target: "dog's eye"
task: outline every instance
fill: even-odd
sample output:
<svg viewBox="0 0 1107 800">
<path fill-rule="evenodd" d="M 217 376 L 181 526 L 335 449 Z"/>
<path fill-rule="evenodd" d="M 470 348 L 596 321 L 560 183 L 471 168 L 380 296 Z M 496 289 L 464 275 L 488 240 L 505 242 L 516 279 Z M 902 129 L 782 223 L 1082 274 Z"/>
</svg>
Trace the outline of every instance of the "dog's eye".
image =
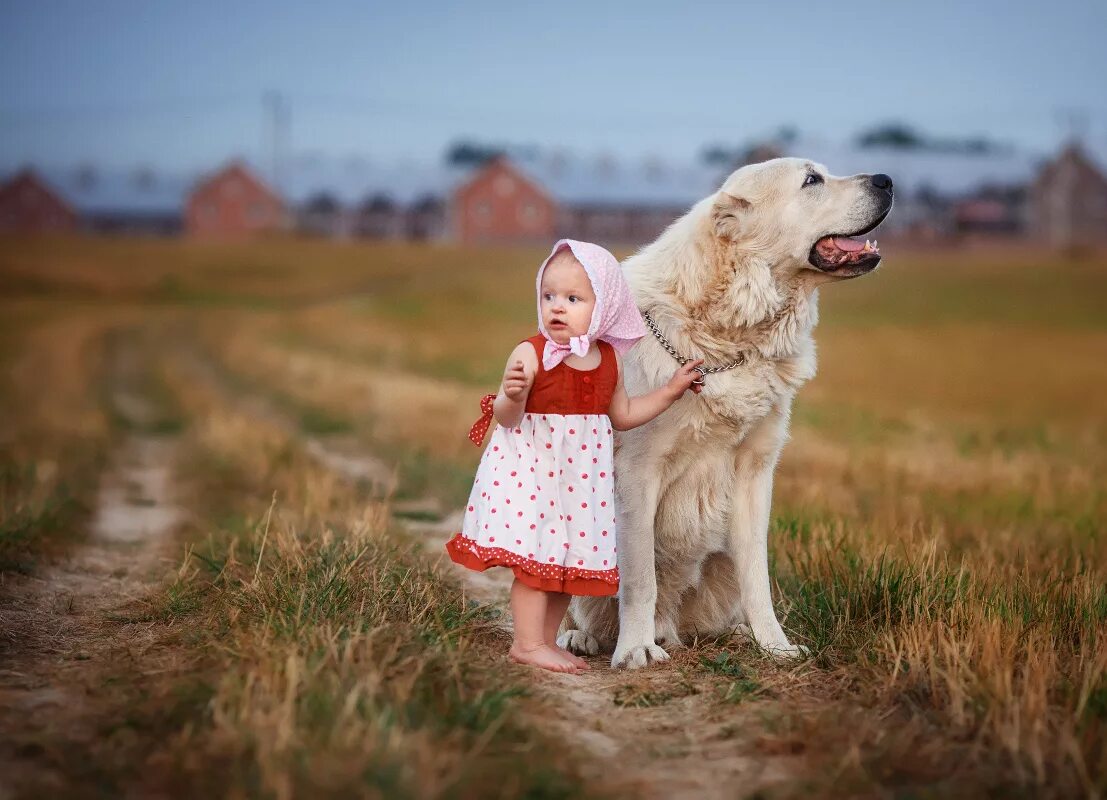
<svg viewBox="0 0 1107 800">
<path fill-rule="evenodd" d="M 823 178 L 819 174 L 815 173 L 809 173 L 806 177 L 803 183 L 803 186 L 808 186 L 818 184 L 823 182 Z"/>
</svg>

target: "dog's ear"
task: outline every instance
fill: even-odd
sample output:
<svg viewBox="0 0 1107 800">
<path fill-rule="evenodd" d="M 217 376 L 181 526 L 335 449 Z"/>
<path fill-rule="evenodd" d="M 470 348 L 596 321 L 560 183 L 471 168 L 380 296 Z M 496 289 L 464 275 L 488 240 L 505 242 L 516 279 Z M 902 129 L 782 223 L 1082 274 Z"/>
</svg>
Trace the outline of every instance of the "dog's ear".
<svg viewBox="0 0 1107 800">
<path fill-rule="evenodd" d="M 729 240 L 735 240 L 739 238 L 745 228 L 744 219 L 746 213 L 751 206 L 750 201 L 731 195 L 724 191 L 719 191 L 712 209 L 712 217 L 716 236 Z"/>
</svg>

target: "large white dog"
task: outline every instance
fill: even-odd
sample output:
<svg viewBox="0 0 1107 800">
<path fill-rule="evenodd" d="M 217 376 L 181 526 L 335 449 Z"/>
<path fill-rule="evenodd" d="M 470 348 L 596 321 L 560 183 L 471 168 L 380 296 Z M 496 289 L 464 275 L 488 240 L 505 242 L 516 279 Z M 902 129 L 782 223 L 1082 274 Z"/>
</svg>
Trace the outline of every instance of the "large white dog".
<svg viewBox="0 0 1107 800">
<path fill-rule="evenodd" d="M 779 657 L 801 654 L 782 631 L 772 604 L 766 552 L 773 474 L 787 432 L 794 393 L 816 373 L 816 359 L 812 331 L 817 321 L 817 289 L 821 284 L 865 274 L 877 266 L 881 256 L 868 242 L 850 238 L 872 231 L 892 209 L 892 180 L 884 174 L 832 177 L 822 165 L 789 157 L 747 166 L 732 173 L 719 192 L 700 201 L 657 239 L 625 262 L 624 269 L 640 309 L 656 327 L 655 336 L 642 340 L 623 361 L 624 385 L 631 396 L 645 393 L 665 384 L 675 366 L 674 357 L 705 359 L 704 368 L 729 367 L 706 375 L 702 394 L 689 393 L 651 423 L 619 435 L 615 460 L 618 508 L 617 544 L 621 581 L 619 598 L 574 597 L 569 628 L 558 643 L 584 655 L 614 647 L 612 666 L 634 668 L 669 658 L 660 644 L 678 645 L 682 634 L 717 634 L 739 630 Z"/>
</svg>

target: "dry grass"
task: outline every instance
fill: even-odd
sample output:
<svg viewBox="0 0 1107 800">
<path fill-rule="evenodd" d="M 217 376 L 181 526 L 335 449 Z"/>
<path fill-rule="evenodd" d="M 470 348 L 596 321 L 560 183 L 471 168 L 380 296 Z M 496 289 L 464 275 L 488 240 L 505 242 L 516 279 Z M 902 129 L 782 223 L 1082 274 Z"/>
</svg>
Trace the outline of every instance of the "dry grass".
<svg viewBox="0 0 1107 800">
<path fill-rule="evenodd" d="M 1087 308 L 1077 293 L 1107 283 L 1104 265 L 1060 265 L 1044 287 L 1041 272 L 1012 274 L 1020 265 L 962 262 L 942 273 L 943 292 L 968 291 L 1000 279 L 1057 297 L 1054 325 L 1037 297 L 1000 289 L 1004 308 L 966 302 L 958 292 L 928 320 L 913 291 L 901 325 L 870 322 L 868 308 L 835 312 L 836 297 L 828 298 L 820 377 L 800 398 L 794 435 L 777 477 L 775 564 L 790 628 L 818 651 L 820 692 L 782 690 L 783 705 L 801 708 L 813 697 L 865 710 L 848 735 L 830 736 L 834 713 L 808 733 L 827 742 L 822 756 L 858 792 L 880 785 L 952 785 L 949 774 L 976 786 L 1027 787 L 1058 794 L 1096 791 L 1107 772 L 1104 724 L 1107 551 L 1098 532 L 1107 516 L 1103 392 L 1107 387 L 1102 320 L 1066 318 L 1071 307 Z M 220 355 L 229 369 L 250 375 L 254 383 L 353 421 L 365 414 L 367 438 L 396 431 L 395 438 L 466 467 L 478 455 L 444 437 L 470 420 L 456 409 L 479 393 L 473 377 L 498 372 L 500 353 L 488 353 L 483 367 L 439 370 L 438 360 L 468 362 L 472 331 L 430 339 L 424 328 L 441 310 L 432 300 L 380 315 L 353 301 L 243 323 Z M 403 406 L 376 402 L 372 390 L 384 386 L 406 388 Z M 650 704 L 669 694 L 653 689 L 625 694 L 625 702 Z M 391 350 L 412 342 L 419 357 L 401 367 Z M 493 279 L 477 272 L 475 293 L 495 291 Z M 891 731 L 877 719 L 898 720 Z"/>
<path fill-rule="evenodd" d="M 525 693 L 518 671 L 508 670 L 496 656 L 507 647 L 488 610 L 471 604 L 412 552 L 412 545 L 391 535 L 388 508 L 309 459 L 287 432 L 227 405 L 219 393 L 174 370 L 167 380 L 191 416 L 201 421 L 189 432 L 186 474 L 197 495 L 196 509 L 202 509 L 179 582 L 169 588 L 160 606 L 205 633 L 197 644 L 213 651 L 207 671 L 217 677 L 204 719 L 177 734 L 166 755 L 174 781 L 183 781 L 198 789 L 271 796 L 464 797 L 515 797 L 540 790 L 550 797 L 561 796 L 574 784 L 568 758 L 528 759 L 527 754 L 541 742 L 515 720 L 514 699 Z"/>
<path fill-rule="evenodd" d="M 675 666 L 611 685 L 611 706 L 656 714 L 706 696 L 718 699 L 711 723 L 746 731 L 751 710 L 758 715 L 757 753 L 801 757 L 806 765 L 778 794 L 1093 795 L 1107 791 L 1107 495 L 1101 478 L 1107 465 L 1106 262 L 1059 262 L 1041 253 L 894 255 L 877 275 L 823 291 L 819 377 L 801 393 L 775 487 L 772 563 L 787 628 L 817 653 L 798 669 L 780 669 L 737 642 L 700 642 L 677 655 Z M 243 415 L 181 371 L 167 380 L 190 416 L 205 421 L 189 433 L 199 516 L 187 573 L 160 606 L 206 633 L 194 647 L 212 653 L 212 668 L 224 671 L 203 719 L 175 732 L 176 771 L 203 786 L 205 770 L 227 769 L 239 791 L 289 795 L 308 790 L 440 794 L 483 785 L 459 765 L 518 753 L 501 734 L 519 700 L 495 694 L 503 675 L 483 671 L 488 650 L 500 646 L 486 620 L 389 533 L 382 507 L 306 459 L 289 430 Z M 248 245 L 68 241 L 13 244 L 0 261 L 35 298 L 3 305 L 76 321 L 69 299 L 76 294 L 106 306 L 127 295 L 129 314 L 177 317 L 176 347 L 210 358 L 230 394 L 263 396 L 309 435 L 339 433 L 401 465 L 401 492 L 461 502 L 479 452 L 463 439 L 482 390 L 490 389 L 512 344 L 532 332 L 532 274 L 542 252 L 284 242 Z M 9 336 L 8 358 L 65 347 Z M 549 779 L 524 775 L 494 788 L 506 797 Z M 43 377 L 43 386 L 88 383 L 61 368 Z M 280 498 L 266 537 L 264 518 L 274 489 Z M 81 419 L 76 405 L 57 416 Z"/>
</svg>

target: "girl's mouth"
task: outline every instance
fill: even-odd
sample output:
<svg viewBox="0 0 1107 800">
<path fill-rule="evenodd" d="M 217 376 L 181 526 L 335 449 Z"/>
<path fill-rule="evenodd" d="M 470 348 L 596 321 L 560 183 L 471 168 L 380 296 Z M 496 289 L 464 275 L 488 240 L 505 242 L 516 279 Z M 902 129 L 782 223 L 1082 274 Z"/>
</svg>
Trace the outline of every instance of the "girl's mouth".
<svg viewBox="0 0 1107 800">
<path fill-rule="evenodd" d="M 553 328 L 562 328 L 567 327 L 567 323 L 560 320 L 555 319 L 550 321 L 548 327 Z"/>
</svg>

